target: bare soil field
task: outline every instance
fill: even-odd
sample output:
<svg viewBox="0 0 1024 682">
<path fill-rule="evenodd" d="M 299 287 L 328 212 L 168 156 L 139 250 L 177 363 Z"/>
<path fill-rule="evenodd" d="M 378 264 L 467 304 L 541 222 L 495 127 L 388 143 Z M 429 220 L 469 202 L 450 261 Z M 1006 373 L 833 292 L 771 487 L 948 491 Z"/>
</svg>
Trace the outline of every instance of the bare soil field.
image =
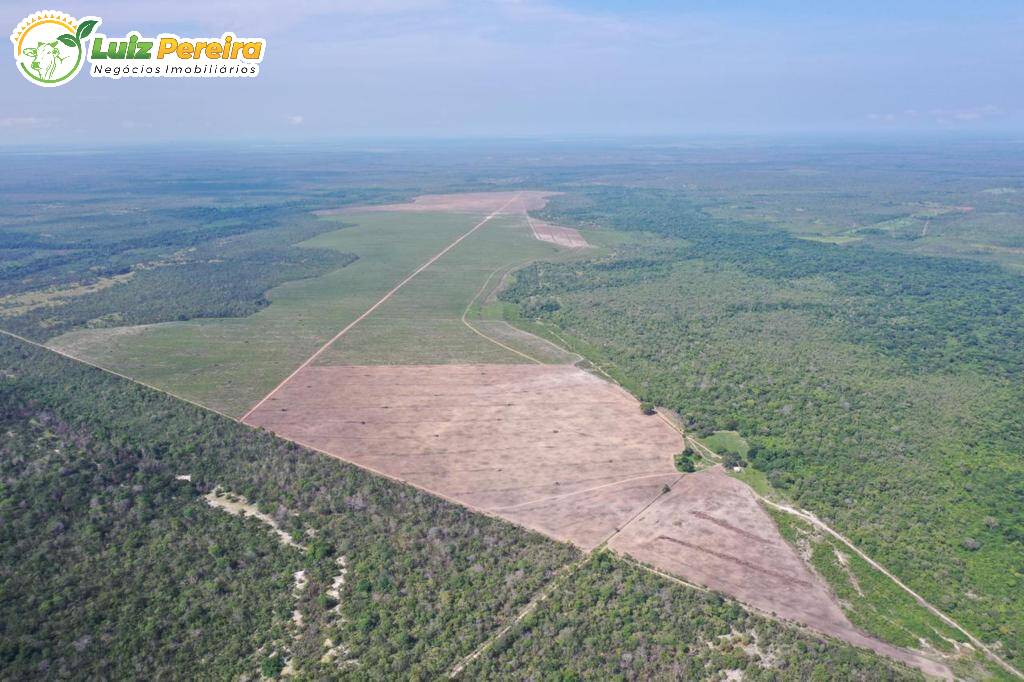
<svg viewBox="0 0 1024 682">
<path fill-rule="evenodd" d="M 683 448 L 682 435 L 656 416 L 643 416 L 635 399 L 618 387 L 569 365 L 504 365 L 312 366 L 307 367 L 248 417 L 247 422 L 363 466 L 589 549 L 598 546 L 678 477 L 671 458 Z"/>
<path fill-rule="evenodd" d="M 509 200 L 519 195 L 515 202 L 504 208 L 503 213 L 518 213 L 543 208 L 548 198 L 558 192 L 530 191 L 485 192 L 450 194 L 424 195 L 418 196 L 408 203 L 337 208 L 315 211 L 317 215 L 335 215 L 350 212 L 384 211 L 413 212 L 431 212 L 487 214 L 502 208 Z"/>
<path fill-rule="evenodd" d="M 571 249 L 587 248 L 589 244 L 575 228 L 563 227 L 544 222 L 530 219 L 530 224 L 535 238 L 539 240 L 548 242 Z"/>
<path fill-rule="evenodd" d="M 762 611 L 807 625 L 818 631 L 876 651 L 919 668 L 937 677 L 951 677 L 947 667 L 928 658 L 875 640 L 854 628 L 825 584 L 780 535 L 771 517 L 761 508 L 751 490 L 743 483 L 726 475 L 719 467 L 686 476 L 610 540 L 609 547 L 665 572 L 729 595 Z"/>
</svg>

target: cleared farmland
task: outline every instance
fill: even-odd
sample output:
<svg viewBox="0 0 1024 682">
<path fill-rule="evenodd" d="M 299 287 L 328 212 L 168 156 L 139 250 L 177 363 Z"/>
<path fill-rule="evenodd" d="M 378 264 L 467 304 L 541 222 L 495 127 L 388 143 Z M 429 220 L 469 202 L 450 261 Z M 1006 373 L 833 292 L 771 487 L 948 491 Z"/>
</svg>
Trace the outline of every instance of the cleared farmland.
<svg viewBox="0 0 1024 682">
<path fill-rule="evenodd" d="M 726 475 L 719 465 L 709 470 L 686 476 L 668 493 L 663 495 L 609 542 L 609 548 L 694 583 L 731 595 L 763 612 L 809 625 L 817 630 L 917 667 L 931 675 L 949 677 L 949 668 L 928 658 L 879 641 L 860 632 L 851 624 L 828 587 L 780 535 L 774 522 L 745 484 Z"/>
<path fill-rule="evenodd" d="M 355 327 L 317 359 L 317 364 L 441 364 L 464 363 L 516 363 L 529 361 L 475 333 L 462 322 L 463 313 L 482 287 L 490 282 L 495 283 L 500 272 L 533 259 L 559 257 L 559 249 L 549 244 L 532 239 L 524 215 L 500 215 L 421 273 L 370 316 Z"/>
<path fill-rule="evenodd" d="M 943 667 L 871 640 L 850 625 L 824 585 L 783 542 L 769 518 L 755 506 L 745 517 L 786 566 L 782 572 L 764 566 L 766 551 L 743 530 L 731 554 L 714 548 L 732 541 L 737 527 L 708 518 L 686 530 L 697 534 L 667 542 L 672 530 L 692 522 L 689 505 L 729 498 L 730 491 L 716 485 L 692 495 L 702 478 L 680 476 L 671 459 L 683 446 L 681 434 L 658 416 L 642 416 L 638 401 L 623 390 L 569 364 L 574 358 L 496 319 L 481 319 L 480 310 L 510 269 L 534 259 L 574 258 L 587 245 L 583 237 L 546 224 L 532 225 L 524 209 L 542 206 L 545 193 L 491 193 L 424 197 L 410 204 L 321 213 L 351 225 L 305 243 L 361 255 L 357 263 L 319 278 L 291 283 L 272 292 L 272 306 L 252 317 L 66 335 L 54 346 L 235 415 L 256 404 L 244 420 L 297 442 L 591 551 L 607 542 L 621 553 L 634 553 L 669 573 L 712 586 L 763 610 L 784 602 L 784 616 L 942 674 Z M 790 599 L 794 584 L 806 599 Z"/>
<path fill-rule="evenodd" d="M 240 415 L 343 326 L 358 316 L 398 281 L 481 219 L 475 215 L 379 213 L 347 213 L 343 219 L 329 218 L 347 226 L 307 241 L 305 245 L 359 254 L 359 261 L 318 278 L 292 282 L 269 291 L 271 305 L 254 315 L 242 318 L 192 320 L 187 322 L 75 332 L 54 339 L 49 346 L 231 414 Z"/>
<path fill-rule="evenodd" d="M 249 417 L 249 423 L 263 426 L 280 435 L 454 499 L 473 508 L 488 511 L 588 549 L 599 545 L 678 476 L 671 457 L 683 448 L 681 434 L 659 418 L 642 415 L 634 398 L 615 386 L 572 366 L 512 365 L 411 365 L 403 366 L 309 366 Z"/>
<path fill-rule="evenodd" d="M 343 327 L 353 321 L 402 279 L 505 203 L 505 213 L 416 278 L 417 287 L 411 287 L 382 314 L 358 329 L 362 341 L 341 350 L 360 362 L 442 361 L 438 348 L 448 348 L 447 362 L 519 362 L 523 358 L 481 338 L 462 323 L 461 316 L 481 285 L 495 270 L 508 269 L 536 258 L 557 259 L 569 253 L 562 247 L 532 239 L 524 208 L 542 204 L 548 192 L 477 193 L 466 198 L 430 200 L 412 210 L 392 210 L 403 205 L 320 212 L 324 219 L 338 222 L 341 228 L 303 242 L 299 245 L 358 254 L 358 261 L 320 277 L 290 282 L 267 292 L 272 304 L 252 316 L 75 331 L 50 340 L 48 346 L 231 415 L 240 416 Z M 514 347 L 536 343 L 502 329 Z M 560 360 L 565 357 L 549 351 L 532 356 Z M 439 213 L 444 207 L 459 209 Z M 434 349 L 426 356 L 423 347 Z"/>
</svg>

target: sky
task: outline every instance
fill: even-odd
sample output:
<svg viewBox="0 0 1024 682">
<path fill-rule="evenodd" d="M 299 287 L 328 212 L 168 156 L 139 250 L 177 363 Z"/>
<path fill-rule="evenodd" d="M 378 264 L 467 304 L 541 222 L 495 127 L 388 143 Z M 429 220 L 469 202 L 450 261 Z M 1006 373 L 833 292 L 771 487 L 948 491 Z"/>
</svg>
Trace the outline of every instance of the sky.
<svg viewBox="0 0 1024 682">
<path fill-rule="evenodd" d="M 44 5 L 5 0 L 0 7 L 0 21 L 9 32 L 27 15 L 42 8 L 102 17 L 102 32 L 114 38 L 135 29 L 150 37 L 162 32 L 200 38 L 225 32 L 268 40 L 261 73 L 256 79 L 98 79 L 84 72 L 59 89 L 34 87 L 17 73 L 10 41 L 6 66 L 0 65 L 0 144 L 53 146 L 215 140 L 309 141 L 401 137 L 667 136 L 936 133 L 1018 134 L 1024 131 L 1024 2 L 1013 1 L 746 1 L 480 0 L 473 2 L 430 0 L 70 0 Z"/>
</svg>

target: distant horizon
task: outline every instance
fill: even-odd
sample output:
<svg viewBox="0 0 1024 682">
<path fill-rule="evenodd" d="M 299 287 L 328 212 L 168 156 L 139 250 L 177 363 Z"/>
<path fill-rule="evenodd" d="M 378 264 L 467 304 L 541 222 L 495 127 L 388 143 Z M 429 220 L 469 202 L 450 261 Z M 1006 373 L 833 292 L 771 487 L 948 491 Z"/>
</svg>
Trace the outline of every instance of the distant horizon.
<svg viewBox="0 0 1024 682">
<path fill-rule="evenodd" d="M 396 135 L 354 136 L 350 137 L 332 136 L 303 139 L 246 137 L 219 139 L 197 137 L 172 140 L 118 140 L 101 143 L 52 142 L 25 142 L 0 139 L 0 153 L 23 152 L 55 153 L 66 152 L 88 153 L 114 150 L 169 151 L 234 148 L 241 150 L 263 148 L 268 149 L 322 151 L 333 149 L 366 152 L 378 151 L 375 147 L 400 151 L 411 147 L 463 145 L 469 147 L 487 146 L 508 147 L 544 144 L 572 146 L 614 146 L 632 145 L 665 148 L 675 147 L 718 148 L 722 146 L 755 147 L 802 145 L 820 146 L 850 144 L 894 143 L 919 144 L 956 142 L 984 144 L 1024 144 L 1024 129 L 1017 131 L 848 131 L 792 133 L 753 132 L 737 133 L 659 135 L 647 134 L 567 134 L 486 136 Z"/>
</svg>

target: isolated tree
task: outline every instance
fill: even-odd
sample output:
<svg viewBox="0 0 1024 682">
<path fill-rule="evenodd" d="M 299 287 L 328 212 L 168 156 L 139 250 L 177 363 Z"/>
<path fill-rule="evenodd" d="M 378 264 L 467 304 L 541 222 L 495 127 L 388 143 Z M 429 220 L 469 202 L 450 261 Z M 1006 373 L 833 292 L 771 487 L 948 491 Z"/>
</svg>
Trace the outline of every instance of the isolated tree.
<svg viewBox="0 0 1024 682">
<path fill-rule="evenodd" d="M 695 472 L 695 467 L 691 458 L 685 453 L 676 456 L 675 461 L 677 470 L 686 473 Z"/>
</svg>

